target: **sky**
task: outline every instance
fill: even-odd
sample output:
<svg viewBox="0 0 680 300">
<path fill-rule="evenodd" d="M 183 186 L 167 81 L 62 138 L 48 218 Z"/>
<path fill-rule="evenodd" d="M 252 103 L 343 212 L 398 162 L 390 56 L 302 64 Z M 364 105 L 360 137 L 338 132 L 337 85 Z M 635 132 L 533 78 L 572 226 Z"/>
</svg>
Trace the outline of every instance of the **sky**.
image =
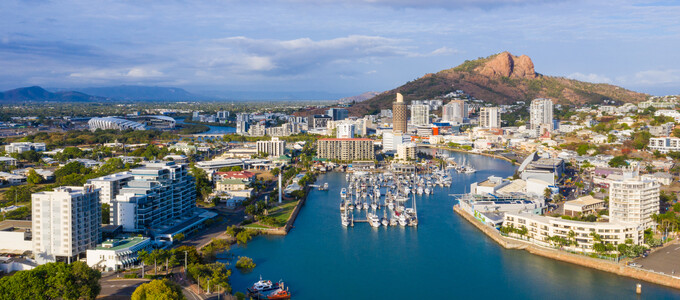
<svg viewBox="0 0 680 300">
<path fill-rule="evenodd" d="M 369 91 L 386 91 L 427 74 L 454 67 L 466 60 L 506 51 L 519 55 L 525 54 L 532 58 L 536 71 L 544 75 L 561 76 L 592 82 L 608 83 L 655 95 L 680 94 L 680 1 L 476 0 L 243 0 L 1 0 L 0 5 L 0 90 L 36 85 L 57 88 L 99 87 L 125 84 L 180 87 L 196 93 L 217 94 L 232 91 L 320 91 L 350 96 Z"/>
</svg>

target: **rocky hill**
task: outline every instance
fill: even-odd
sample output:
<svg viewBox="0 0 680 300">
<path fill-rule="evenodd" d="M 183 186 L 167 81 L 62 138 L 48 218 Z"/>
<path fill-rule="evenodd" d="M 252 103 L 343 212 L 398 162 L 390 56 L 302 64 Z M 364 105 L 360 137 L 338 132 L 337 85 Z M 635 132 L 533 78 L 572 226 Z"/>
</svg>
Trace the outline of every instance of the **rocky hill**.
<svg viewBox="0 0 680 300">
<path fill-rule="evenodd" d="M 535 72 L 532 60 L 527 55 L 515 56 L 506 51 L 484 58 L 465 62 L 457 67 L 426 75 L 418 79 L 407 83 L 395 89 L 382 93 L 373 98 L 354 105 L 350 110 L 352 115 L 361 115 L 374 113 L 383 108 L 390 108 L 397 92 L 403 93 L 405 100 L 426 99 L 431 99 L 456 90 L 462 90 L 475 98 L 498 104 L 509 104 L 519 101 L 529 101 L 535 98 L 551 98 L 558 103 L 569 104 L 599 103 L 604 99 L 616 100 L 626 102 L 637 102 L 645 100 L 648 95 L 628 90 L 614 85 L 589 83 L 561 77 L 546 76 Z"/>
</svg>

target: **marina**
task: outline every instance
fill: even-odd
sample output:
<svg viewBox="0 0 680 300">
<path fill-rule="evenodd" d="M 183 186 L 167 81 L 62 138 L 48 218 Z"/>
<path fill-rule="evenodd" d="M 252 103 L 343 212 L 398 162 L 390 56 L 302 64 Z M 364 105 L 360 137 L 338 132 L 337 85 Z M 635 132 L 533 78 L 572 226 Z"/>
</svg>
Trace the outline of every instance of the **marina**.
<svg viewBox="0 0 680 300">
<path fill-rule="evenodd" d="M 418 227 L 403 226 L 371 227 L 359 221 L 355 227 L 345 227 L 338 223 L 340 191 L 348 186 L 346 173 L 331 172 L 318 176 L 318 183 L 329 182 L 329 191 L 312 190 L 296 221 L 294 229 L 286 236 L 260 236 L 249 242 L 247 246 L 234 246 L 231 251 L 234 255 L 252 257 L 257 264 L 255 271 L 245 274 L 235 271 L 229 279 L 234 291 L 245 291 L 260 277 L 275 279 L 284 278 L 293 298 L 298 299 L 419 299 L 430 298 L 449 299 L 454 298 L 549 299 L 597 299 L 608 298 L 635 299 L 635 288 L 639 281 L 534 255 L 524 251 L 506 250 L 484 235 L 466 220 L 451 210 L 454 201 L 450 194 L 464 194 L 471 183 L 483 180 L 492 175 L 503 177 L 512 176 L 515 167 L 509 162 L 483 156 L 452 153 L 459 162 L 467 155 L 467 161 L 477 169 L 476 173 L 467 174 L 451 171 L 452 186 L 448 187 L 437 187 L 431 195 L 415 195 L 419 221 Z M 677 290 L 643 282 L 643 298 L 654 299 L 672 299 L 680 296 Z M 356 220 L 362 219 L 366 211 L 354 209 Z M 447 286 L 447 289 L 422 289 L 426 286 Z"/>
</svg>

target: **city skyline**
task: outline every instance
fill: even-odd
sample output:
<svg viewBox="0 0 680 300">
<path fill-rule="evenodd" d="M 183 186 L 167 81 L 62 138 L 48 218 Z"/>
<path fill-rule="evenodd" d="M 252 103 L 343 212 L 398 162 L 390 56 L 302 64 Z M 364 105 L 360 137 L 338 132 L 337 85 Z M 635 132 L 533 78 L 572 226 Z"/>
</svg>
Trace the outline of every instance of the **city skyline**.
<svg viewBox="0 0 680 300">
<path fill-rule="evenodd" d="M 368 91 L 388 90 L 428 73 L 454 67 L 466 60 L 506 51 L 531 56 L 538 73 L 593 82 L 611 83 L 633 90 L 657 95 L 676 94 L 680 76 L 677 48 L 680 25 L 676 20 L 680 6 L 672 1 L 635 1 L 592 3 L 581 1 L 413 1 L 274 1 L 164 2 L 87 2 L 71 0 L 59 2 L 37 0 L 33 1 L 8 1 L 2 4 L 0 40 L 0 74 L 1 90 L 33 85 L 48 87 L 71 88 L 132 84 L 182 87 L 196 93 L 214 94 L 227 91 L 320 91 L 353 95 Z"/>
</svg>

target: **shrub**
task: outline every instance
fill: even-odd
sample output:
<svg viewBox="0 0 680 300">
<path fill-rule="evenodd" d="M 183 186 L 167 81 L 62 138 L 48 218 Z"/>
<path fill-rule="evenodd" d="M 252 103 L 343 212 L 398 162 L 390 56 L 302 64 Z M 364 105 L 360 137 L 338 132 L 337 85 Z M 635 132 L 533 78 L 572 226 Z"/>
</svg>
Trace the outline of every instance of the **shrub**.
<svg viewBox="0 0 680 300">
<path fill-rule="evenodd" d="M 251 271 L 254 267 L 255 269 L 256 265 L 251 258 L 244 256 L 239 256 L 239 258 L 235 266 L 242 271 Z"/>
</svg>

